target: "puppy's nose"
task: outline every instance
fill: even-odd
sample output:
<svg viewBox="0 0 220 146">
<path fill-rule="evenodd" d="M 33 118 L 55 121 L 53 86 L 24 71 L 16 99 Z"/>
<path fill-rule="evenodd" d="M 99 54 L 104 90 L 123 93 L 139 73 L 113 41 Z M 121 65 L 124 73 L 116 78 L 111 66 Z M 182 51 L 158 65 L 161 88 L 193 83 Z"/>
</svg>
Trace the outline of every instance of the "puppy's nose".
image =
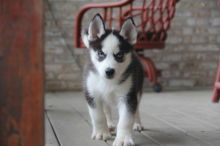
<svg viewBox="0 0 220 146">
<path fill-rule="evenodd" d="M 106 72 L 106 77 L 110 79 L 114 77 L 115 70 L 111 68 L 107 68 L 105 72 Z"/>
</svg>

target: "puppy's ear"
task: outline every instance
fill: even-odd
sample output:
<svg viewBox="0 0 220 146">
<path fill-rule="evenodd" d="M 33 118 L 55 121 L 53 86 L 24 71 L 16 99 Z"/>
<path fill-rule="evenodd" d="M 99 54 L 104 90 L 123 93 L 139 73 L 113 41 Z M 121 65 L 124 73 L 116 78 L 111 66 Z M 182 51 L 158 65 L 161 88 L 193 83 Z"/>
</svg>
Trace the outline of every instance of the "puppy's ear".
<svg viewBox="0 0 220 146">
<path fill-rule="evenodd" d="M 87 29 L 81 32 L 81 37 L 84 44 L 87 48 L 89 48 L 89 44 L 88 35 L 88 30 Z"/>
<path fill-rule="evenodd" d="M 96 40 L 96 39 L 101 37 L 105 32 L 105 27 L 104 22 L 100 14 L 96 14 L 91 21 L 89 25 L 88 32 L 88 39 L 91 41 Z"/>
<path fill-rule="evenodd" d="M 130 18 L 126 19 L 123 24 L 120 32 L 120 35 L 132 45 L 134 45 L 136 43 L 137 39 L 137 31 L 133 20 L 130 16 Z"/>
</svg>

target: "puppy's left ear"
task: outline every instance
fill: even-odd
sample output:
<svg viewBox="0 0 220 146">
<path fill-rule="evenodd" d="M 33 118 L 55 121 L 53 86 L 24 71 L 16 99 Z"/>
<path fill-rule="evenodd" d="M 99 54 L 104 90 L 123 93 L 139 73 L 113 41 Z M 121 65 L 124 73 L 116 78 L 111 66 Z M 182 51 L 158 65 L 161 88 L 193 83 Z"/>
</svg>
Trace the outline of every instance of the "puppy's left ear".
<svg viewBox="0 0 220 146">
<path fill-rule="evenodd" d="M 120 33 L 120 35 L 132 45 L 134 45 L 136 43 L 137 39 L 137 33 L 138 35 L 133 19 L 131 18 L 127 18 L 129 19 L 126 19 L 122 26 Z"/>
<path fill-rule="evenodd" d="M 96 39 L 101 37 L 105 32 L 105 27 L 104 22 L 100 14 L 96 14 L 91 21 L 89 25 L 88 32 L 88 36 L 89 40 L 96 40 Z"/>
</svg>

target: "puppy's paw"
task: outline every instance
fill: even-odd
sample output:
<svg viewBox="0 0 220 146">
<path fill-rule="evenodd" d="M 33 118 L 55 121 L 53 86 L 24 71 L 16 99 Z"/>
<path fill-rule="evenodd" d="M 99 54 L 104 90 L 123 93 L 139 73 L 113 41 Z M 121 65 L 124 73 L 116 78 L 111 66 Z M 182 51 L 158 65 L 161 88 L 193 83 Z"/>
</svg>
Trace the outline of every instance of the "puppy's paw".
<svg viewBox="0 0 220 146">
<path fill-rule="evenodd" d="M 108 124 L 108 128 L 110 132 L 114 131 L 115 129 L 115 124 L 114 126 L 113 122 L 109 123 Z"/>
<path fill-rule="evenodd" d="M 134 123 L 133 128 L 134 131 L 136 131 L 140 132 L 144 129 L 142 125 L 139 123 Z"/>
<path fill-rule="evenodd" d="M 132 138 L 133 137 L 127 136 L 129 137 L 120 138 L 116 137 L 116 139 L 114 141 L 112 146 L 135 146 L 134 142 Z"/>
<path fill-rule="evenodd" d="M 111 137 L 111 135 L 109 131 L 107 130 L 96 130 L 98 131 L 94 131 L 92 134 L 91 138 L 94 140 L 102 140 L 106 141 L 110 139 Z"/>
</svg>

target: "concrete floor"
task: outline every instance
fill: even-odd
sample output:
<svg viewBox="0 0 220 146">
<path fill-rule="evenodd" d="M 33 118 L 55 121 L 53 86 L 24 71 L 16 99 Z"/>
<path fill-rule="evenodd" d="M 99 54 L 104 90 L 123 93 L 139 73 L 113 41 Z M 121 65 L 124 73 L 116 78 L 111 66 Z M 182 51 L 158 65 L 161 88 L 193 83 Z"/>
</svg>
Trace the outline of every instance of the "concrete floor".
<svg viewBox="0 0 220 146">
<path fill-rule="evenodd" d="M 165 92 L 157 94 L 158 93 L 145 93 L 143 96 L 140 109 L 142 122 L 145 129 L 142 133 L 134 132 L 134 140 L 137 146 L 211 146 L 220 146 L 220 104 L 215 104 L 211 103 L 211 91 L 191 91 L 189 92 L 186 91 L 182 92 Z M 91 131 L 91 125 L 85 101 L 82 93 L 70 92 L 59 93 L 47 93 L 46 96 L 45 108 L 46 138 L 46 146 L 111 146 L 112 141 L 105 142 L 101 141 L 95 141 L 90 139 Z"/>
</svg>

